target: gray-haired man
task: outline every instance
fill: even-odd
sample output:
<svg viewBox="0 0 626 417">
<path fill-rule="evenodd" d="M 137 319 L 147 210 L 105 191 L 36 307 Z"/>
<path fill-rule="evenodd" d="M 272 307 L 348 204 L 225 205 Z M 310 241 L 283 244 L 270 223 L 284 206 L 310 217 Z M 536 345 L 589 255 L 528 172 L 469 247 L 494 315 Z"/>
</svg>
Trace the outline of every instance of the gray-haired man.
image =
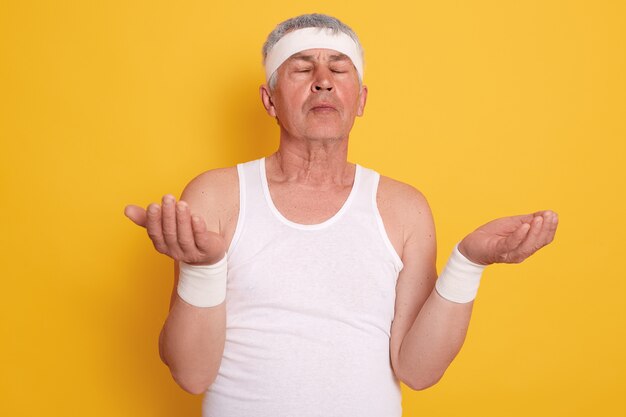
<svg viewBox="0 0 626 417">
<path fill-rule="evenodd" d="M 202 415 L 214 417 L 331 416 L 388 417 L 401 416 L 400 380 L 413 389 L 425 389 L 438 381 L 462 346 L 483 267 L 494 262 L 518 263 L 554 239 L 558 216 L 549 211 L 494 220 L 465 237 L 454 250 L 443 273 L 437 279 L 435 233 L 430 209 L 423 195 L 412 187 L 347 161 L 348 137 L 356 116 L 362 116 L 368 92 L 363 82 L 362 47 L 353 31 L 333 17 L 307 14 L 283 22 L 269 36 L 263 49 L 267 83 L 260 90 L 264 108 L 280 124 L 280 148 L 269 157 L 228 168 L 207 171 L 191 181 L 177 203 L 171 195 L 145 209 L 129 205 L 125 212 L 135 223 L 146 227 L 156 249 L 179 262 L 169 314 L 160 336 L 160 353 L 176 381 L 189 393 L 206 393 Z"/>
</svg>

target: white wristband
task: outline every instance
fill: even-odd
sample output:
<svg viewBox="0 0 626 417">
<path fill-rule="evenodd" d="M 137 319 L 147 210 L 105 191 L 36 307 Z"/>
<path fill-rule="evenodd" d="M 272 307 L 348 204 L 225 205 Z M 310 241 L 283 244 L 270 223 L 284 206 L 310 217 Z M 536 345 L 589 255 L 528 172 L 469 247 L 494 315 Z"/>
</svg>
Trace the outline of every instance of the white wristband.
<svg viewBox="0 0 626 417">
<path fill-rule="evenodd" d="M 485 266 L 473 263 L 460 253 L 457 244 L 454 248 L 452 253 L 444 269 L 437 280 L 435 287 L 437 292 L 445 299 L 458 303 L 467 303 L 475 299 L 479 287 L 481 276 Z"/>
<path fill-rule="evenodd" d="M 177 289 L 178 295 L 186 302 L 197 307 L 210 307 L 218 305 L 224 301 L 226 296 L 227 274 L 227 257 L 212 265 L 190 265 L 183 262 L 179 263 L 179 279 Z"/>
</svg>

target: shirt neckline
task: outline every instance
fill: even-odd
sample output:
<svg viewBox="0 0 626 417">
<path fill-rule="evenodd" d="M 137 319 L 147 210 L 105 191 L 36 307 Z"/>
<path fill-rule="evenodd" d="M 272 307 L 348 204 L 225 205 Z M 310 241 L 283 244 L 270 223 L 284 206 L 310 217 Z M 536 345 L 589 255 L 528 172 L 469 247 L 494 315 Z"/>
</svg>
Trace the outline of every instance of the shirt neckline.
<svg viewBox="0 0 626 417">
<path fill-rule="evenodd" d="M 355 197 L 360 183 L 361 175 L 361 166 L 355 163 L 355 175 L 352 187 L 348 196 L 339 210 L 332 216 L 321 223 L 311 224 L 303 224 L 292 221 L 283 216 L 277 208 L 274 203 L 271 196 L 268 182 L 265 162 L 267 158 L 262 158 L 259 164 L 263 193 L 270 210 L 277 219 L 282 223 L 294 228 L 302 230 L 319 230 L 330 226 L 343 216 L 350 206 Z"/>
</svg>

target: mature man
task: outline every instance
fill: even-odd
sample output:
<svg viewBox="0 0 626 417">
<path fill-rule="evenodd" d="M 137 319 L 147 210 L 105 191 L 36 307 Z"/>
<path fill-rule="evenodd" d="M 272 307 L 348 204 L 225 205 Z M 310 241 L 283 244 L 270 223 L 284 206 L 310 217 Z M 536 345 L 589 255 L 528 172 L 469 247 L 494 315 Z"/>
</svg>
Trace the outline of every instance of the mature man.
<svg viewBox="0 0 626 417">
<path fill-rule="evenodd" d="M 267 83 L 260 88 L 262 102 L 268 114 L 276 118 L 280 127 L 280 148 L 268 158 L 203 173 L 189 183 L 178 202 L 169 194 L 146 210 L 128 205 L 126 215 L 146 229 L 157 250 L 179 261 L 170 310 L 160 338 L 161 356 L 179 385 L 191 393 L 205 393 L 204 417 L 290 416 L 396 417 L 401 415 L 400 380 L 415 390 L 435 385 L 458 352 L 465 337 L 482 269 L 493 262 L 519 263 L 553 239 L 557 226 L 557 215 L 549 211 L 494 220 L 465 237 L 454 250 L 443 273 L 437 279 L 435 231 L 427 200 L 414 188 L 347 161 L 348 137 L 356 116 L 362 116 L 366 102 L 361 45 L 352 30 L 334 18 L 322 15 L 303 15 L 281 23 L 269 36 L 263 49 Z"/>
</svg>

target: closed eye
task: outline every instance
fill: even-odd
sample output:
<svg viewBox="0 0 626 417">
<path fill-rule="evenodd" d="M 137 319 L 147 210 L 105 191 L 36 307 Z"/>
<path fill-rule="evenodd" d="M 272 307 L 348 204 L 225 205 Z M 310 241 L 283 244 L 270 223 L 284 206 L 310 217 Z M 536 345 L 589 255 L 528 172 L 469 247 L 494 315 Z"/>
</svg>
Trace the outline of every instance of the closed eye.
<svg viewBox="0 0 626 417">
<path fill-rule="evenodd" d="M 331 72 L 340 74 L 341 73 L 345 73 L 349 71 L 349 64 L 341 62 L 337 62 L 330 66 L 330 68 Z"/>
</svg>

